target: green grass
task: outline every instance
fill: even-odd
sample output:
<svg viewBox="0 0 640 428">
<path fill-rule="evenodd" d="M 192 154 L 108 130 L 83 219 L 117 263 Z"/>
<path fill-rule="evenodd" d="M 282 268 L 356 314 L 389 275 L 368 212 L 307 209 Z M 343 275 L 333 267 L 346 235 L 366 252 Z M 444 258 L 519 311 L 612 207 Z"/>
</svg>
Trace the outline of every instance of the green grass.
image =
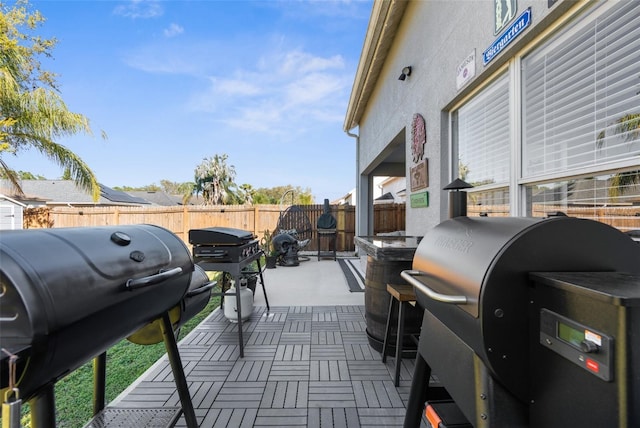
<svg viewBox="0 0 640 428">
<path fill-rule="evenodd" d="M 112 347 L 107 352 L 106 383 L 105 394 L 107 404 L 113 400 L 139 377 L 162 356 L 166 353 L 164 342 L 153 345 L 144 346 L 133 344 L 124 339 Z M 55 390 L 57 428 L 71 428 L 82 427 L 93 417 L 93 362 L 89 361 L 84 365 L 56 383 Z M 198 314 L 181 327 L 179 339 L 183 337 L 203 321 L 205 317 L 218 307 L 220 302 L 220 297 L 212 297 L 206 307 Z M 22 427 L 30 427 L 30 415 L 28 411 L 28 405 L 23 405 Z M 209 273 L 210 278 L 218 279 L 219 274 Z"/>
<path fill-rule="evenodd" d="M 108 350 L 107 355 L 107 370 L 105 394 L 107 404 L 114 399 L 138 378 L 152 365 L 166 353 L 164 342 L 153 345 L 144 346 L 133 344 L 125 339 Z M 83 427 L 92 416 L 93 398 L 93 369 L 92 362 L 88 362 L 79 369 L 73 372 L 55 385 L 57 421 L 57 426 L 61 428 L 68 428 Z M 209 314 L 219 306 L 219 297 L 211 298 L 206 308 L 180 328 L 180 337 L 183 337 L 200 323 Z"/>
</svg>

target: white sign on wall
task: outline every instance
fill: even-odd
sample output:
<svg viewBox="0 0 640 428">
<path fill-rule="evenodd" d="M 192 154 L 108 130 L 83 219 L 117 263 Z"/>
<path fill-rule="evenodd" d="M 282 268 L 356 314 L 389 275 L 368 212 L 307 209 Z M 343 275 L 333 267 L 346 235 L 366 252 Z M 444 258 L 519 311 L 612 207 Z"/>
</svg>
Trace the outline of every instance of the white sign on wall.
<svg viewBox="0 0 640 428">
<path fill-rule="evenodd" d="M 470 80 L 475 76 L 475 48 L 463 61 L 462 63 L 458 65 L 456 72 L 456 85 L 458 90 L 461 88 Z"/>
</svg>

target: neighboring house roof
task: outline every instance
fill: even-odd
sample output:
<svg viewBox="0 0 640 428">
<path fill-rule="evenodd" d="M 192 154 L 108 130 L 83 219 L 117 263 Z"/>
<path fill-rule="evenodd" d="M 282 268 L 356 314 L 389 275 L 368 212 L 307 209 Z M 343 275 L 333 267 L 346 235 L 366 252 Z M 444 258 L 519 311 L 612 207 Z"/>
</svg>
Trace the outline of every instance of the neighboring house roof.
<svg viewBox="0 0 640 428">
<path fill-rule="evenodd" d="M 356 190 L 355 188 L 340 198 L 336 199 L 332 201 L 331 202 L 332 205 L 348 205 L 353 203 L 355 199 L 354 196 Z"/>
<path fill-rule="evenodd" d="M 89 192 L 79 187 L 72 180 L 22 180 L 20 184 L 25 195 L 24 197 L 15 194 L 6 180 L 0 180 L 0 188 L 5 193 L 10 193 L 12 198 L 31 205 L 44 205 L 51 206 L 62 205 L 85 206 L 107 205 L 108 206 L 118 205 L 125 206 L 132 206 L 149 205 L 149 202 L 143 199 L 135 197 L 100 184 L 100 197 L 98 201 L 94 202 Z"/>
<path fill-rule="evenodd" d="M 386 193 L 377 198 L 373 200 L 374 205 L 380 204 L 391 203 L 395 202 L 395 198 L 391 192 L 386 192 Z"/>
<path fill-rule="evenodd" d="M 169 206 L 182 205 L 182 196 L 178 195 L 170 195 L 163 191 L 127 191 L 127 194 L 147 201 L 153 205 L 165 206 Z"/>
<path fill-rule="evenodd" d="M 11 203 L 22 207 L 26 209 L 27 205 L 21 202 L 7 196 L 3 194 L 0 194 L 0 200 L 5 200 Z"/>
</svg>

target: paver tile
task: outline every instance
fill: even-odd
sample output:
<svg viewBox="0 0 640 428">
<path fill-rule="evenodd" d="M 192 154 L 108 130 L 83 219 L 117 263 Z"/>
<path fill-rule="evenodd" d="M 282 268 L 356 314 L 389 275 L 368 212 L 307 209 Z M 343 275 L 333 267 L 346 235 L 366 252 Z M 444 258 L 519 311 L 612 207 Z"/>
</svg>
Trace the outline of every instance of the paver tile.
<svg viewBox="0 0 640 428">
<path fill-rule="evenodd" d="M 381 355 L 369 345 L 363 306 L 290 307 L 256 308 L 249 321 L 243 323 L 244 359 L 239 356 L 237 324 L 229 322 L 217 309 L 178 345 L 196 416 L 201 427 L 305 427 L 318 428 L 401 427 L 410 390 L 410 381 L 415 366 L 413 358 L 402 358 L 400 387 L 393 386 L 394 360 L 391 356 L 384 365 L 381 361 Z M 139 379 L 117 403 L 120 408 L 155 408 L 181 405 L 166 355 Z M 187 427 L 183 416 L 176 426 L 180 428 Z"/>
</svg>

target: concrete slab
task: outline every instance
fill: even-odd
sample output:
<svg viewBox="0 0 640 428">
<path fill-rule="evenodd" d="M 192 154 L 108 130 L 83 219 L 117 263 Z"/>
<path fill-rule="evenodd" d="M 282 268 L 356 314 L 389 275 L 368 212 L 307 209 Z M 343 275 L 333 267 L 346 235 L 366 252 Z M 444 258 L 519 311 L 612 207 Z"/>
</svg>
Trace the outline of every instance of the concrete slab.
<svg viewBox="0 0 640 428">
<path fill-rule="evenodd" d="M 364 292 L 350 292 L 346 279 L 337 261 L 330 259 L 323 259 L 319 260 L 313 255 L 305 255 L 301 257 L 309 259 L 300 262 L 299 266 L 278 266 L 274 269 L 265 269 L 263 274 L 268 298 L 270 306 L 313 306 L 336 305 L 364 305 Z M 258 281 L 254 298 L 254 306 L 266 306 L 261 286 Z"/>
</svg>

